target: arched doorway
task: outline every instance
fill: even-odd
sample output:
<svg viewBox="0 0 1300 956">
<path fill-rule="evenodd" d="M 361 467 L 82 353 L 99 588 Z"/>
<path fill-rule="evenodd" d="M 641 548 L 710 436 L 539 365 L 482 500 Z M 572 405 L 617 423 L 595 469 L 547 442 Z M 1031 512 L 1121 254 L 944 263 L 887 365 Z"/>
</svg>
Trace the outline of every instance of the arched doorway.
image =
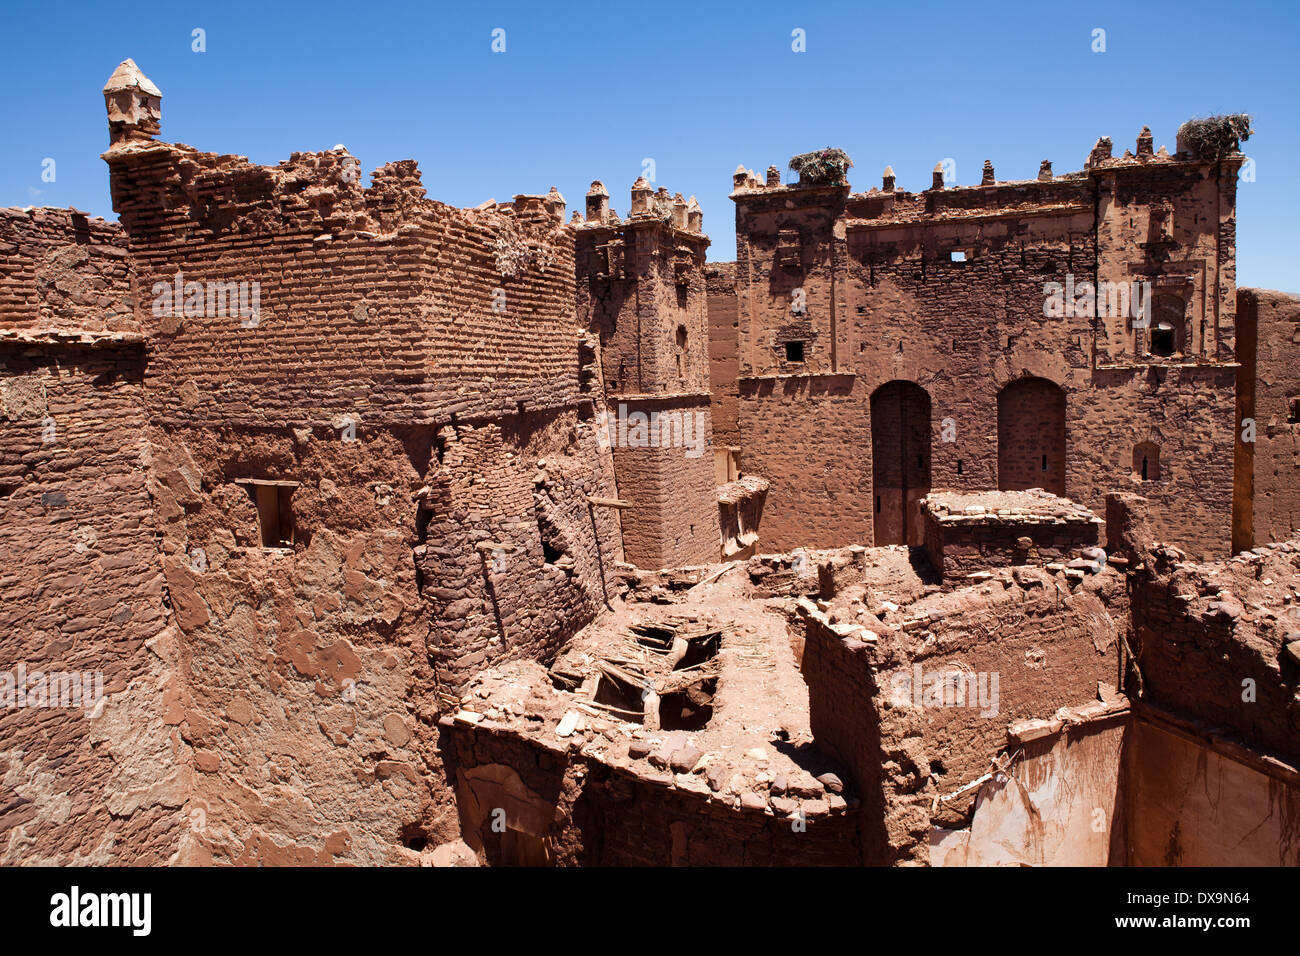
<svg viewBox="0 0 1300 956">
<path fill-rule="evenodd" d="M 1064 390 L 1049 380 L 1041 378 L 1024 378 L 1008 384 L 998 394 L 998 486 L 1000 490 L 1023 490 L 1037 487 L 1062 496 L 1066 494 L 1066 398 Z"/>
<path fill-rule="evenodd" d="M 874 544 L 922 544 L 922 537 L 915 503 L 930 490 L 931 440 L 931 399 L 923 388 L 912 382 L 897 380 L 881 385 L 871 396 L 874 533 Z"/>
</svg>

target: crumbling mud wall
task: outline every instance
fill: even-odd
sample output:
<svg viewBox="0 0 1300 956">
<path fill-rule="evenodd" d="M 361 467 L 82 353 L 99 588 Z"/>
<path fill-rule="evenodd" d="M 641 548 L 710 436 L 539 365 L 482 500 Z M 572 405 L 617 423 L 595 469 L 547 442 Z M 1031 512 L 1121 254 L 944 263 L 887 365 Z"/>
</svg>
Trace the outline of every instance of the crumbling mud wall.
<svg viewBox="0 0 1300 956">
<path fill-rule="evenodd" d="M 184 813 L 190 781 L 190 763 L 170 724 L 166 688 L 178 680 L 180 635 L 170 624 L 168 602 L 154 540 L 154 520 L 145 482 L 144 344 L 121 305 L 128 293 L 120 230 L 62 209 L 0 213 L 0 243 L 7 265 L 0 278 L 0 669 L 0 861 L 6 864 L 154 864 L 177 860 L 188 828 Z"/>
<path fill-rule="evenodd" d="M 421 849 L 457 835 L 453 795 L 443 776 L 434 727 L 444 700 L 485 660 L 548 654 L 606 603 L 622 551 L 617 515 L 592 509 L 587 497 L 614 497 L 613 460 L 598 442 L 589 403 L 579 389 L 578 334 L 573 323 L 574 247 L 558 191 L 463 211 L 426 199 L 414 162 L 389 163 L 361 185 L 358 164 L 344 149 L 295 155 L 274 168 L 152 140 L 125 109 L 108 153 L 114 200 L 126 229 L 138 320 L 151 339 L 144 384 L 151 450 L 149 481 L 160 522 L 167 585 L 186 644 L 173 723 L 198 776 L 188 809 L 197 822 L 187 862 L 414 863 Z M 138 76 L 114 97 L 149 95 Z"/>
<path fill-rule="evenodd" d="M 1040 490 L 975 494 L 933 493 L 920 502 L 926 554 L 931 566 L 949 580 L 980 574 L 993 567 L 1070 561 L 1085 552 L 1104 562 L 1105 554 L 1098 548 L 1101 519 L 1068 499 L 1055 497 Z"/>
<path fill-rule="evenodd" d="M 997 182 L 990 165 L 980 186 L 949 188 L 938 170 L 933 189 L 916 195 L 896 189 L 890 173 L 882 189 L 851 194 L 847 185 L 783 186 L 770 175 L 766 186 L 742 169 L 735 175 L 737 212 L 736 294 L 740 329 L 739 423 L 746 467 L 773 480 L 765 524 L 774 548 L 896 543 L 915 499 L 930 487 L 967 490 L 1040 486 L 1099 509 L 1105 492 L 1137 485 L 1161 504 L 1155 519 L 1167 537 L 1205 557 L 1226 555 L 1231 540 L 1235 369 L 1234 176 L 1241 154 L 1214 161 L 1144 151 L 1112 159 L 1107 145 L 1082 172 L 1024 182 Z M 895 489 L 886 474 L 894 457 L 872 449 L 873 398 L 901 383 L 923 391 L 930 404 L 915 423 L 929 438 L 915 453 L 916 474 Z M 1133 282 L 1153 301 L 1150 329 L 1131 316 Z M 1064 410 L 1064 426 L 1046 427 L 1037 419 L 1049 393 Z M 1074 295 L 1085 283 L 1116 283 L 1100 304 Z M 823 516 L 831 497 L 849 519 L 837 524 Z M 882 511 L 868 532 L 861 505 Z M 1031 401 L 1015 401 L 1031 385 L 1043 394 Z"/>
<path fill-rule="evenodd" d="M 864 860 L 870 864 L 927 863 L 932 825 L 954 830 L 966 826 L 975 784 L 1007 749 L 1009 723 L 1050 718 L 1056 711 L 1114 695 L 1121 676 L 1122 631 L 1128 610 L 1123 577 L 1112 570 L 1076 578 L 1036 568 L 1017 567 L 976 586 L 932 594 L 901 606 L 881 596 L 824 613 L 805 603 L 806 634 L 802 669 L 808 684 L 813 732 L 818 745 L 851 766 L 863 801 Z"/>
<path fill-rule="evenodd" d="M 124 234 L 120 226 L 67 208 L 4 209 L 0 210 L 0 329 L 68 333 L 75 330 L 97 333 L 139 334 L 141 330 L 133 309 Z"/>
<path fill-rule="evenodd" d="M 407 842 L 447 832 L 447 791 L 438 787 L 438 760 L 428 730 L 437 714 L 436 682 L 424 642 L 429 628 L 413 565 L 417 473 L 399 436 L 385 430 L 359 429 L 356 442 L 341 443 L 332 432 L 158 427 L 151 430 L 151 488 L 163 533 L 161 543 L 167 583 L 183 635 L 183 682 L 174 690 L 173 722 L 192 757 L 197 781 L 189 810 L 197 822 L 188 863 L 401 863 Z M 255 491 L 234 481 L 249 475 L 300 482 L 291 494 L 292 540 L 283 548 L 263 548 Z"/>
<path fill-rule="evenodd" d="M 499 423 L 443 428 L 438 437 L 438 459 L 430 471 L 419 502 L 415 556 L 421 591 L 432 625 L 426 640 L 440 688 L 455 694 L 468 677 L 496 658 L 547 659 L 615 597 L 614 570 L 622 558 L 617 512 L 593 505 L 588 499 L 613 496 L 615 489 L 610 457 L 601 453 L 595 427 L 570 412 L 505 419 Z"/>
<path fill-rule="evenodd" d="M 1252 746 L 1295 763 L 1300 754 L 1296 733 L 1300 730 L 1300 703 L 1295 696 L 1300 674 L 1300 548 L 1295 540 L 1261 547 L 1218 564 L 1192 563 L 1173 547 L 1157 547 L 1145 554 L 1133 577 L 1133 628 L 1143 689 L 1162 706 L 1247 740 Z"/>
<path fill-rule="evenodd" d="M 1242 419 L 1254 419 L 1253 443 L 1238 441 L 1237 455 L 1245 460 L 1237 472 L 1238 497 L 1244 500 L 1242 519 L 1250 522 L 1241 534 L 1240 549 L 1290 538 L 1300 527 L 1300 313 L 1300 302 L 1293 295 L 1265 290 L 1241 289 L 1237 300 L 1242 342 L 1238 388 Z"/>
<path fill-rule="evenodd" d="M 683 789 L 668 771 L 650 778 L 629 768 L 611 767 L 561 740 L 551 743 L 459 724 L 447 731 L 449 759 L 454 762 L 466 840 L 491 863 L 619 866 L 858 865 L 860 859 L 856 812 L 809 816 L 796 825 L 760 808 L 735 808 L 696 790 Z"/>
</svg>

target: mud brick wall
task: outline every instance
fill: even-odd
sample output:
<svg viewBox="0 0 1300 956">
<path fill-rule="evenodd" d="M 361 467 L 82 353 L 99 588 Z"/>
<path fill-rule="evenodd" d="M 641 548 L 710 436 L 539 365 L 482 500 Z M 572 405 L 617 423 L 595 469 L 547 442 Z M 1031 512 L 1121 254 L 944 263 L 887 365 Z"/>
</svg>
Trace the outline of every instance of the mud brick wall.
<svg viewBox="0 0 1300 956">
<path fill-rule="evenodd" d="M 809 376 L 805 377 L 742 379 L 739 386 L 741 427 L 743 436 L 743 472 L 768 478 L 771 486 L 763 508 L 763 550 L 788 551 L 798 547 L 825 548 L 855 542 L 872 543 L 870 410 L 853 378 L 846 376 Z"/>
<path fill-rule="evenodd" d="M 1125 161 L 1050 181 L 932 190 L 922 194 L 748 186 L 737 189 L 736 289 L 741 338 L 740 427 L 747 469 L 773 480 L 767 511 L 774 547 L 894 541 L 912 496 L 893 489 L 887 472 L 896 456 L 872 453 L 870 431 L 835 463 L 804 455 L 797 432 L 840 434 L 851 425 L 811 407 L 802 417 L 772 406 L 799 389 L 799 373 L 833 370 L 849 377 L 842 414 L 870 421 L 873 397 L 900 381 L 921 387 L 931 401 L 929 415 L 912 415 L 931 438 L 916 485 L 959 490 L 1043 486 L 1099 509 L 1107 490 L 1130 490 L 1134 479 L 1134 448 L 1143 442 L 1158 445 L 1161 477 L 1148 482 L 1164 534 L 1205 555 L 1226 555 L 1231 539 L 1235 320 L 1233 160 L 1220 164 L 1160 161 L 1146 165 Z M 1150 281 L 1155 293 L 1184 302 L 1185 349 L 1171 358 L 1153 355 L 1141 329 L 1095 323 L 1089 315 L 1045 316 L 1045 282 L 1063 282 L 1071 274 L 1078 281 Z M 882 491 L 882 512 L 868 536 L 859 518 L 830 529 L 800 484 L 825 469 L 828 486 L 853 489 L 866 504 Z M 1155 211 L 1169 206 L 1172 224 L 1168 240 L 1149 241 Z M 793 367 L 778 344 L 806 339 L 803 368 Z M 791 310 L 791 293 L 803 289 L 806 313 Z"/>
<path fill-rule="evenodd" d="M 861 865 L 857 811 L 806 818 L 801 832 L 789 821 L 755 810 L 739 810 L 673 786 L 670 773 L 653 779 L 609 766 L 557 742 L 549 746 L 508 733 L 446 721 L 442 723 L 448 761 L 457 780 L 464 823 L 472 846 L 476 840 L 490 862 L 503 862 L 502 835 L 491 830 L 492 809 L 467 791 L 470 778 L 489 778 L 517 799 L 500 801 L 507 826 L 549 838 L 556 865 L 638 866 Z M 492 788 L 478 791 L 491 804 Z"/>
<path fill-rule="evenodd" d="M 1238 389 L 1250 402 L 1241 417 L 1253 417 L 1256 425 L 1254 446 L 1238 448 L 1238 454 L 1249 453 L 1253 462 L 1253 490 L 1248 484 L 1245 491 L 1253 491 L 1252 537 L 1242 545 L 1287 540 L 1300 526 L 1300 302 L 1294 296 L 1265 290 L 1239 289 L 1238 306 L 1241 333 L 1255 348 L 1244 347 Z"/>
<path fill-rule="evenodd" d="M 569 411 L 477 426 L 358 427 L 355 441 L 343 441 L 332 428 L 250 429 L 240 427 L 153 429 L 152 492 L 163 520 L 166 579 L 185 638 L 186 681 L 175 720 L 199 778 L 190 810 L 205 821 L 188 858 L 193 862 L 411 863 L 411 849 L 456 838 L 454 799 L 444 779 L 433 726 L 448 696 L 479 666 L 508 655 L 544 656 L 591 618 L 606 599 L 602 579 L 620 558 L 616 518 L 587 510 L 584 494 L 612 495 L 612 474 L 597 450 L 593 429 Z M 234 478 L 251 476 L 302 482 L 292 493 L 293 549 L 263 550 L 254 499 Z M 566 570 L 544 562 L 542 534 L 574 562 Z M 516 549 L 500 555 L 479 553 L 472 545 L 488 538 Z M 508 639 L 499 641 L 494 608 Z"/>
<path fill-rule="evenodd" d="M 618 405 L 612 407 L 611 441 L 620 497 L 630 501 L 631 507 L 622 511 L 623 541 L 626 561 L 646 569 L 719 561 L 721 546 L 708 396 L 701 395 L 667 399 L 617 399 Z M 668 447 L 631 447 L 614 436 L 620 406 L 630 414 L 678 415 L 691 421 L 692 441 L 689 445 L 672 444 Z"/>
<path fill-rule="evenodd" d="M 120 226 L 67 209 L 39 208 L 25 210 L 0 208 L 0 329 L 105 331 L 140 333 L 131 302 L 125 242 Z"/>
<path fill-rule="evenodd" d="M 738 447 L 741 441 L 737 420 L 738 412 L 737 378 L 739 373 L 739 327 L 733 262 L 709 262 L 705 268 L 709 325 L 709 384 L 712 395 L 711 409 L 715 439 L 720 447 Z"/>
<path fill-rule="evenodd" d="M 804 612 L 807 625 L 802 669 L 809 687 L 811 724 L 817 745 L 851 765 L 863 802 L 864 857 L 869 864 L 927 859 L 931 801 L 938 795 L 951 794 L 982 775 L 1007 744 L 1007 725 L 1016 720 L 1050 717 L 1058 708 L 1096 701 L 1100 682 L 1116 687 L 1120 680 L 1120 640 L 1129 610 L 1122 576 L 1111 571 L 1091 576 L 1071 590 L 1064 577 L 1033 569 L 1018 569 L 977 587 L 933 595 L 865 628 L 831 623 L 817 611 Z M 933 677 L 959 673 L 984 677 L 990 713 L 977 706 L 926 706 L 926 695 Z M 996 700 L 992 695 L 992 674 L 998 675 Z"/>
<path fill-rule="evenodd" d="M 794 189 L 760 190 L 737 194 L 735 281 L 739 329 L 740 375 L 744 377 L 765 374 L 825 374 L 843 370 L 848 357 L 837 348 L 838 327 L 844 323 L 844 301 L 836 301 L 836 273 L 844 269 L 844 240 L 835 223 L 843 216 L 847 187 L 827 187 Z M 803 362 L 788 361 L 785 342 L 797 342 L 803 345 Z M 801 290 L 803 312 L 796 312 L 796 290 Z M 796 209 L 786 205 L 790 198 L 796 198 Z M 750 438 L 742 422 L 742 439 Z"/>
<path fill-rule="evenodd" d="M 486 210 L 460 210 L 426 199 L 414 162 L 392 163 L 376 171 L 370 188 L 361 187 L 355 159 L 343 152 L 297 153 L 275 168 L 162 143 L 115 149 L 109 153 L 115 207 L 130 238 L 139 319 L 154 333 L 156 359 L 151 365 L 160 416 L 270 424 L 298 421 L 329 422 L 345 414 L 361 420 L 445 422 L 451 416 L 484 417 L 572 405 L 577 397 L 571 236 L 562 226 L 562 200 L 529 196 Z M 239 315 L 169 316 L 164 294 L 179 270 L 187 283 L 259 282 L 260 313 L 255 326 Z"/>
<path fill-rule="evenodd" d="M 1014 523 L 992 519 L 962 519 L 945 521 L 929 509 L 922 507 L 926 553 L 931 565 L 947 579 L 961 578 L 971 573 L 1015 565 L 1036 564 L 1066 560 L 1084 548 L 1099 544 L 1098 523 L 1090 521 L 1032 522 Z M 1026 537 L 1031 543 L 1027 549 L 1021 545 Z"/>
<path fill-rule="evenodd" d="M 1300 616 L 1294 609 L 1300 590 L 1300 547 L 1293 541 L 1263 547 L 1220 564 L 1206 565 L 1185 561 L 1174 549 L 1160 548 L 1144 553 L 1142 568 L 1132 575 L 1133 629 L 1144 691 L 1160 706 L 1180 715 L 1205 722 L 1222 732 L 1240 738 L 1249 746 L 1270 751 L 1293 763 L 1300 754 L 1300 704 L 1296 697 L 1300 667 L 1285 650 L 1286 644 L 1300 639 Z"/>
<path fill-rule="evenodd" d="M 1067 394 L 1069 439 L 1068 496 L 1103 514 L 1106 492 L 1122 491 L 1140 494 L 1152 503 L 1150 518 L 1161 540 L 1173 542 L 1203 560 L 1226 557 L 1232 545 L 1235 428 L 1235 369 L 1230 365 L 1203 364 L 1166 367 L 1099 369 L 1091 387 Z M 1158 447 L 1159 476 L 1142 481 L 1133 450 L 1142 442 Z"/>
<path fill-rule="evenodd" d="M 169 726 L 182 642 L 170 619 L 143 465 L 148 461 L 143 404 L 144 350 L 142 344 L 107 341 L 92 345 L 15 343 L 0 340 L 0 694 L 14 694 L 0 709 L 0 864 L 155 865 L 176 860 L 189 826 L 184 814 L 190 782 L 190 760 Z M 28 693 L 39 674 L 98 674 L 82 688 L 102 688 L 103 701 L 50 700 L 66 706 L 19 706 L 14 685 L 18 665 L 26 665 Z M 93 266 L 83 275 L 74 259 L 71 274 L 56 280 L 55 285 L 97 287 L 104 277 Z M 80 318 L 58 310 L 32 322 Z"/>
<path fill-rule="evenodd" d="M 330 429 L 152 428 L 150 487 L 162 528 L 163 566 L 182 641 L 183 680 L 169 690 L 168 720 L 196 771 L 189 814 L 197 822 L 185 863 L 402 863 L 406 833 L 449 837 L 455 832 L 450 793 L 436 784 L 440 765 L 429 730 L 438 713 L 437 686 L 425 645 L 429 625 L 412 556 L 416 533 L 416 493 L 429 466 L 431 433 L 362 427 L 347 444 Z M 302 482 L 293 492 L 294 548 L 262 549 L 256 507 L 248 490 L 232 481 L 250 475 Z"/>
<path fill-rule="evenodd" d="M 880 695 L 868 645 L 855 635 L 843 635 L 833 629 L 822 615 L 806 615 L 801 671 L 809 690 L 810 720 L 817 747 L 848 766 L 861 801 L 860 839 L 864 865 L 886 865 L 896 859 L 896 847 L 906 842 L 904 836 L 888 833 L 886 799 L 883 782 L 883 756 L 879 712 L 875 703 Z"/>
<path fill-rule="evenodd" d="M 1234 359 L 1236 330 L 1235 207 L 1237 177 L 1244 156 L 1226 156 L 1222 162 L 1114 162 L 1092 172 L 1096 201 L 1097 281 L 1127 281 L 1139 276 L 1151 280 L 1157 301 L 1152 324 L 1164 319 L 1177 326 L 1181 356 L 1228 363 Z M 1150 355 L 1153 329 L 1132 329 L 1124 317 L 1114 316 L 1100 320 L 1105 332 L 1100 348 L 1111 363 L 1138 358 L 1143 364 L 1163 364 L 1172 361 Z M 1159 306 L 1161 296 L 1180 299 L 1179 308 L 1171 312 Z"/>
<path fill-rule="evenodd" d="M 588 504 L 587 497 L 614 497 L 615 489 L 611 460 L 600 452 L 594 426 L 569 412 L 518 417 L 478 426 L 445 427 L 438 435 L 438 455 L 420 503 L 415 563 L 431 625 L 427 649 L 440 685 L 454 694 L 471 675 L 501 657 L 547 659 L 617 595 L 615 565 L 623 559 L 617 511 Z"/>
</svg>

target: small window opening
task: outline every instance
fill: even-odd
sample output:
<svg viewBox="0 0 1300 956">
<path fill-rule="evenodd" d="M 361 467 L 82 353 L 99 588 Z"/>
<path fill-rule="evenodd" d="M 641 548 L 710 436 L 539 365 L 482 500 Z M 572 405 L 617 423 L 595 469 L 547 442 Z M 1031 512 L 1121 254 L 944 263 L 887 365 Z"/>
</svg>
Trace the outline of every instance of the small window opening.
<svg viewBox="0 0 1300 956">
<path fill-rule="evenodd" d="M 1287 423 L 1290 424 L 1300 424 L 1300 397 L 1294 397 L 1289 400 Z"/>
<path fill-rule="evenodd" d="M 1156 481 L 1160 479 L 1160 451 L 1159 446 L 1152 442 L 1143 442 L 1134 447 L 1133 458 L 1133 475 L 1143 481 Z"/>
<path fill-rule="evenodd" d="M 802 363 L 805 361 L 804 354 L 804 343 L 800 341 L 785 342 L 785 354 L 787 362 L 796 363 Z"/>
<path fill-rule="evenodd" d="M 875 498 L 875 511 L 877 514 L 881 513 L 881 496 L 877 495 Z"/>
<path fill-rule="evenodd" d="M 256 506 L 258 512 L 260 543 L 263 548 L 291 548 L 294 535 L 294 523 L 291 502 L 292 495 L 298 486 L 298 482 L 257 479 L 243 479 L 235 482 L 245 487 Z"/>
<path fill-rule="evenodd" d="M 960 459 L 958 459 L 956 465 L 956 472 L 959 476 L 963 474 L 963 461 Z"/>
<path fill-rule="evenodd" d="M 950 252 L 950 262 L 967 262 L 967 257 L 965 251 L 959 250 L 954 250 Z"/>
<path fill-rule="evenodd" d="M 1041 456 L 1041 469 L 1044 473 L 1048 470 L 1047 457 L 1045 454 Z"/>
</svg>

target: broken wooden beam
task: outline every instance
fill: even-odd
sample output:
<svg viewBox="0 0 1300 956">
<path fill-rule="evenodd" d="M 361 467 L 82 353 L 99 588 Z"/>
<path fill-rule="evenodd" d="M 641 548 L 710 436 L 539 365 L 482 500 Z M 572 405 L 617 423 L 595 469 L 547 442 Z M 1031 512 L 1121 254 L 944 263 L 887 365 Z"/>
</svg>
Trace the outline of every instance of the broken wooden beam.
<svg viewBox="0 0 1300 956">
<path fill-rule="evenodd" d="M 586 500 L 590 505 L 604 507 L 608 507 L 622 510 L 633 507 L 631 502 L 620 499 L 586 496 Z"/>
</svg>

